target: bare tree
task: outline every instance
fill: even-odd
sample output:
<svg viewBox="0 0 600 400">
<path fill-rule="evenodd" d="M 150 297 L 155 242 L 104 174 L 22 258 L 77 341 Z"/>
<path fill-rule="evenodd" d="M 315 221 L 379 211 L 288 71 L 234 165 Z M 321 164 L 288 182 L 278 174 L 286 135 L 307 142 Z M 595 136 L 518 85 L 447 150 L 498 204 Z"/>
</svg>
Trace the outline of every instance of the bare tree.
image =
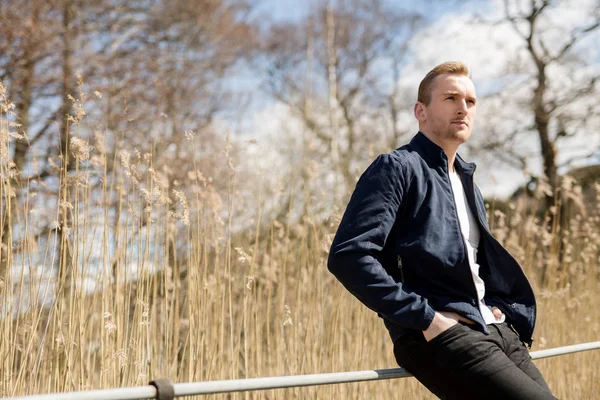
<svg viewBox="0 0 600 400">
<path fill-rule="evenodd" d="M 328 186 L 332 201 L 345 197 L 353 186 L 360 171 L 376 152 L 387 151 L 396 147 L 408 129 L 398 124 L 398 115 L 402 112 L 403 98 L 396 84 L 398 75 L 406 55 L 406 43 L 412 36 L 421 17 L 413 13 L 389 6 L 383 1 L 348 0 L 324 3 L 308 18 L 299 22 L 273 25 L 264 44 L 265 59 L 257 66 L 267 71 L 265 88 L 276 100 L 287 105 L 292 115 L 302 122 L 304 133 L 293 149 L 293 157 L 305 168 L 313 170 L 311 164 L 320 163 L 326 166 L 318 180 L 314 176 L 314 171 L 295 171 L 291 182 L 298 182 L 303 188 L 299 192 L 314 192 L 323 188 L 323 183 L 334 179 L 334 184 Z"/>
<path fill-rule="evenodd" d="M 510 132 L 501 132 L 502 128 L 495 129 L 493 123 L 486 127 L 491 133 L 482 148 L 494 151 L 503 159 L 524 169 L 528 167 L 531 153 L 524 152 L 521 143 L 535 136 L 539 146 L 544 175 L 550 186 L 546 204 L 551 205 L 558 198 L 560 165 L 558 158 L 560 149 L 584 135 L 594 134 L 588 123 L 598 116 L 599 107 L 598 96 L 599 71 L 593 66 L 598 60 L 584 54 L 595 43 L 590 39 L 600 31 L 600 3 L 591 1 L 586 19 L 576 23 L 569 22 L 558 26 L 557 7 L 577 7 L 577 2 L 572 1 L 534 0 L 503 0 L 504 17 L 493 24 L 509 24 L 520 39 L 524 53 L 519 52 L 509 59 L 507 73 L 514 78 L 511 83 L 500 88 L 489 100 L 497 103 L 496 112 L 509 119 L 530 110 L 529 122 L 524 126 L 515 126 Z M 577 158 L 584 159 L 598 153 L 596 148 L 587 153 L 578 152 Z M 574 160 L 568 159 L 563 165 L 568 165 Z M 526 59 L 521 59 L 521 54 L 525 54 Z"/>
<path fill-rule="evenodd" d="M 31 0 L 17 4 L 10 2 L 0 2 L 0 73 L 0 77 L 8 88 L 8 99 L 15 104 L 15 121 L 19 136 L 15 140 L 11 155 L 16 172 L 25 170 L 30 158 L 30 150 L 47 132 L 51 124 L 32 124 L 32 118 L 37 116 L 31 112 L 38 97 L 50 95 L 48 88 L 40 89 L 39 68 L 50 63 L 57 44 L 59 15 L 53 10 L 56 5 L 53 1 L 43 2 Z M 37 172 L 37 176 L 20 174 L 12 178 L 12 184 L 15 189 L 15 198 L 10 204 L 10 209 L 3 209 L 1 240 L 0 277 L 7 271 L 7 252 L 12 246 L 13 237 L 9 224 L 14 223 L 17 210 L 20 206 L 20 200 L 23 194 L 22 185 L 29 179 L 47 175 Z"/>
<path fill-rule="evenodd" d="M 250 54 L 254 36 L 253 29 L 245 17 L 250 9 L 246 1 L 204 1 L 191 4 L 187 1 L 149 2 L 143 0 L 90 2 L 71 0 L 9 2 L 0 0 L 0 76 L 9 90 L 9 98 L 16 103 L 16 116 L 23 138 L 17 140 L 12 152 L 18 174 L 14 178 L 15 187 L 23 186 L 13 203 L 15 207 L 23 207 L 26 190 L 39 191 L 46 202 L 55 201 L 65 205 L 74 201 L 70 186 L 76 181 L 74 158 L 69 155 L 71 137 L 76 134 L 93 141 L 93 131 L 103 132 L 110 172 L 116 154 L 123 147 L 154 155 L 153 167 L 168 177 L 166 183 L 181 181 L 191 166 L 216 174 L 222 173 L 214 168 L 219 154 L 215 149 L 224 147 L 224 135 L 212 129 L 212 121 L 221 112 L 236 105 L 231 89 L 224 84 L 227 75 L 240 59 Z M 73 262 L 69 247 L 68 229 L 73 222 L 67 209 L 63 209 L 57 226 L 52 215 L 40 215 L 39 220 L 47 222 L 42 229 L 31 234 L 40 238 L 56 235 L 60 244 L 60 274 L 67 274 Z M 2 248 L 20 249 L 13 242 L 23 237 L 9 237 L 8 224 L 17 224 L 15 218 L 2 218 Z M 77 95 L 81 92 L 96 92 L 100 98 L 92 96 L 94 107 L 88 106 L 89 97 Z M 194 137 L 194 152 L 184 134 Z M 109 201 L 117 201 L 118 197 L 108 196 Z M 3 262 L 0 275 L 7 269 Z M 79 86 L 75 75 L 82 77 Z"/>
</svg>

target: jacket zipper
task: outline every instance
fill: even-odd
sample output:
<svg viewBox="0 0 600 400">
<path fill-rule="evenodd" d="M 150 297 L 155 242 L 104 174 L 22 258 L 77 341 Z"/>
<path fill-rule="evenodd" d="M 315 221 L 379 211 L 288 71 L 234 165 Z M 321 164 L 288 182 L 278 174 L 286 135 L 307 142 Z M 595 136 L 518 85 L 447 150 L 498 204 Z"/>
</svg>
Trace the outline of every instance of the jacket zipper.
<svg viewBox="0 0 600 400">
<path fill-rule="evenodd" d="M 457 224 L 459 231 L 460 240 L 463 246 L 464 254 L 467 260 L 467 266 L 469 270 L 470 281 L 472 285 L 475 295 L 476 308 L 481 317 L 481 319 L 485 322 L 479 306 L 477 291 L 474 280 L 473 281 L 471 268 L 468 259 L 468 251 L 465 243 L 465 239 L 463 235 L 460 220 L 458 214 L 456 203 L 456 199 L 450 178 L 450 173 L 447 169 L 447 176 L 449 185 L 452 195 L 454 212 L 456 217 Z M 487 331 L 487 327 L 483 329 Z"/>
<path fill-rule="evenodd" d="M 400 256 L 401 255 L 397 255 L 397 266 L 400 272 L 400 278 L 402 283 L 404 283 L 404 279 L 403 268 L 402 260 Z"/>
</svg>

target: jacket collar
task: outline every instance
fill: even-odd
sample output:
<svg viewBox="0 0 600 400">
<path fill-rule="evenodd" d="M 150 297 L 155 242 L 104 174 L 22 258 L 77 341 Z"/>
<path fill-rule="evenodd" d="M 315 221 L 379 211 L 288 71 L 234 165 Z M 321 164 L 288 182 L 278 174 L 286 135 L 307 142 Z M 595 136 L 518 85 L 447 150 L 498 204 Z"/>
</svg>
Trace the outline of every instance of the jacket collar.
<svg viewBox="0 0 600 400">
<path fill-rule="evenodd" d="M 415 147 L 420 155 L 435 163 L 436 165 L 446 167 L 448 160 L 442 148 L 433 142 L 422 133 L 419 131 L 413 138 L 410 143 L 411 146 Z M 467 162 L 457 153 L 455 161 L 455 165 L 460 171 L 469 175 L 473 174 L 476 168 L 475 163 Z"/>
<path fill-rule="evenodd" d="M 467 162 L 458 154 L 457 153 L 455 160 L 455 167 L 458 166 L 458 169 L 468 175 L 473 175 L 473 172 L 474 174 L 476 168 L 476 164 L 472 162 Z"/>
</svg>

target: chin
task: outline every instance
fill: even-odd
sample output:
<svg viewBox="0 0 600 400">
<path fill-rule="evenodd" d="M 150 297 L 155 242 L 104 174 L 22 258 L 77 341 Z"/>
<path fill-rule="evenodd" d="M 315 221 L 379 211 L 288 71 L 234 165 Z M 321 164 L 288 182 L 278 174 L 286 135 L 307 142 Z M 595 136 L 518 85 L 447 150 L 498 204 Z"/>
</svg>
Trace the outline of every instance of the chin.
<svg viewBox="0 0 600 400">
<path fill-rule="evenodd" d="M 460 131 L 458 132 L 453 132 L 448 135 L 449 139 L 456 143 L 461 144 L 465 142 L 469 139 L 470 135 L 470 132 L 464 132 Z"/>
<path fill-rule="evenodd" d="M 470 133 L 466 133 L 463 135 L 461 135 L 461 140 L 462 138 L 463 142 L 468 140 L 470 138 L 471 134 Z"/>
<path fill-rule="evenodd" d="M 469 130 L 460 130 L 462 131 L 455 132 L 453 136 L 454 136 L 456 140 L 461 142 L 461 143 L 465 142 L 469 139 L 471 135 L 471 131 Z"/>
</svg>

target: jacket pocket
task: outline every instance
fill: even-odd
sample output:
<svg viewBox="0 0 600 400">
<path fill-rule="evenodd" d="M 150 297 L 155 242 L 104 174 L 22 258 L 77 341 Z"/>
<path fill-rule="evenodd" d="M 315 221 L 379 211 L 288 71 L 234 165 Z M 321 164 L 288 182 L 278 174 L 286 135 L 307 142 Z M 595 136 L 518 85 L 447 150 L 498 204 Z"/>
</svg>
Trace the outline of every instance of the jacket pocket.
<svg viewBox="0 0 600 400">
<path fill-rule="evenodd" d="M 515 302 L 505 300 L 495 296 L 490 299 L 488 305 L 497 306 L 506 316 L 507 321 L 514 329 L 520 339 L 531 348 L 532 338 L 534 307 Z"/>
</svg>

